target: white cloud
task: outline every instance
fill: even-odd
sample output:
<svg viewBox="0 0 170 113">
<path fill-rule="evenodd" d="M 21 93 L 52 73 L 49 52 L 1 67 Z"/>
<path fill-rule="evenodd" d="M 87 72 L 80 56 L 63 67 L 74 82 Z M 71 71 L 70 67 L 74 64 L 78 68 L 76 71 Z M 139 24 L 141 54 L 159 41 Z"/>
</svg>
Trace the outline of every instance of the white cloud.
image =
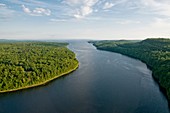
<svg viewBox="0 0 170 113">
<path fill-rule="evenodd" d="M 83 17 L 84 16 L 85 16 L 93 12 L 93 9 L 92 8 L 88 6 L 85 6 L 81 8 L 82 13 L 81 11 Z"/>
<path fill-rule="evenodd" d="M 78 18 L 83 18 L 87 15 L 88 15 L 93 12 L 93 9 L 91 7 L 87 6 L 82 6 L 81 8 L 76 10 L 76 14 L 74 14 L 74 17 L 80 19 Z"/>
<path fill-rule="evenodd" d="M 103 7 L 103 9 L 107 9 L 112 8 L 115 4 L 107 2 L 106 2 Z"/>
<path fill-rule="evenodd" d="M 51 11 L 48 9 L 39 8 L 35 8 L 33 11 L 33 13 L 42 15 L 43 14 L 48 16 L 51 15 Z"/>
<path fill-rule="evenodd" d="M 22 8 L 24 12 L 32 16 L 50 16 L 51 15 L 51 11 L 49 9 L 39 8 L 35 8 L 34 10 L 30 10 L 29 8 L 24 5 L 22 5 Z"/>
<path fill-rule="evenodd" d="M 65 0 L 65 3 L 74 8 L 72 8 L 73 10 L 73 15 L 71 16 L 75 16 L 74 17 L 79 19 L 82 18 L 83 18 L 93 13 L 94 11 L 93 6 L 100 0 Z"/>
<path fill-rule="evenodd" d="M 22 6 L 24 12 L 29 14 L 33 12 L 28 8 L 24 6 L 26 5 L 22 5 Z"/>
<path fill-rule="evenodd" d="M 0 3 L 0 7 L 6 7 L 6 4 Z"/>
</svg>

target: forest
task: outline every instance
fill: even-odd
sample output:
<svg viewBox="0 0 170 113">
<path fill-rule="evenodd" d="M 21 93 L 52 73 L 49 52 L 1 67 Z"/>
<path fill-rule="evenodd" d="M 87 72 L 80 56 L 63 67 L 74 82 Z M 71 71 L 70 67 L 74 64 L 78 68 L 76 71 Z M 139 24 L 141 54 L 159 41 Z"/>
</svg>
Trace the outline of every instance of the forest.
<svg viewBox="0 0 170 113">
<path fill-rule="evenodd" d="M 163 89 L 165 91 L 169 101 L 170 101 L 170 39 L 158 38 L 148 38 L 148 39 L 141 41 L 133 41 L 125 40 L 113 41 L 115 40 L 109 41 L 91 41 L 89 42 L 94 44 L 93 45 L 97 47 L 97 49 L 110 51 L 119 53 L 135 58 L 140 60 L 146 63 L 151 70 L 152 70 L 154 79 L 158 82 L 162 90 Z"/>
<path fill-rule="evenodd" d="M 32 86 L 35 86 L 57 77 L 70 72 L 74 70 L 78 67 L 78 62 L 76 58 L 75 54 L 66 47 L 68 45 L 67 43 L 47 42 L 25 42 L 21 41 L 17 42 L 3 41 L 1 42 L 0 43 L 0 92 L 6 92 L 24 88 Z"/>
</svg>

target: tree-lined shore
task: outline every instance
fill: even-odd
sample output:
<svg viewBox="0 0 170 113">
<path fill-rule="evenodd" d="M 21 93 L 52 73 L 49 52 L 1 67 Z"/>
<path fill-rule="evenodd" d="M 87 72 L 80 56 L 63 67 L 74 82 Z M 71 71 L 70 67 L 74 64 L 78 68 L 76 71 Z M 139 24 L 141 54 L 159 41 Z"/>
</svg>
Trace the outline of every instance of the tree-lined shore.
<svg viewBox="0 0 170 113">
<path fill-rule="evenodd" d="M 93 45 L 97 47 L 97 49 L 115 52 L 123 54 L 140 60 L 146 63 L 151 70 L 152 70 L 154 79 L 158 82 L 160 86 L 165 92 L 167 96 L 169 101 L 170 101 L 170 39 L 158 38 L 156 39 L 148 39 L 141 41 L 120 40 L 118 41 L 91 41 L 89 42 L 94 44 Z"/>
<path fill-rule="evenodd" d="M 75 54 L 66 47 L 68 45 L 67 43 L 47 42 L 4 42 L 0 44 L 0 93 L 14 91 L 32 87 L 43 85 L 52 80 L 69 73 L 77 69 L 78 65 L 78 62 L 76 58 Z"/>
</svg>

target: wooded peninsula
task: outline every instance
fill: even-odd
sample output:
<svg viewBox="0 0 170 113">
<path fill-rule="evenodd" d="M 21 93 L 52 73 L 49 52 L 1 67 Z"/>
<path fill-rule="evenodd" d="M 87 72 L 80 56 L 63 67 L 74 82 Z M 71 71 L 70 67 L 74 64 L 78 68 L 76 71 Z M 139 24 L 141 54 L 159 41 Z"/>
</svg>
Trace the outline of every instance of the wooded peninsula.
<svg viewBox="0 0 170 113">
<path fill-rule="evenodd" d="M 89 42 L 94 44 L 93 45 L 97 47 L 97 49 L 110 51 L 119 53 L 135 58 L 140 60 L 144 62 L 148 65 L 148 67 L 152 69 L 154 79 L 158 82 L 161 88 L 165 91 L 169 101 L 170 101 L 170 39 L 159 38 L 155 39 L 151 38 L 153 39 L 148 39 L 141 41 L 120 40 L 116 41 L 91 41 Z"/>
<path fill-rule="evenodd" d="M 0 93 L 14 91 L 18 90 L 37 86 L 42 85 L 54 79 L 69 73 L 77 69 L 79 64 L 76 58 L 75 54 L 66 47 L 68 45 L 67 43 L 47 42 L 12 42 L 8 41 L 6 42 L 1 42 L 0 45 Z"/>
</svg>

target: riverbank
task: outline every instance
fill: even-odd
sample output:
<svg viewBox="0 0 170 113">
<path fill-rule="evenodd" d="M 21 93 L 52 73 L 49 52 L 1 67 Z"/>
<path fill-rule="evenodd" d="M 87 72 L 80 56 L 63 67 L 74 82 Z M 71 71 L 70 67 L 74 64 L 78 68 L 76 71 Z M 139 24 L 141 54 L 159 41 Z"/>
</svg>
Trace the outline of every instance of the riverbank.
<svg viewBox="0 0 170 113">
<path fill-rule="evenodd" d="M 34 87 L 39 85 L 44 84 L 52 79 L 58 75 L 59 76 L 63 75 L 68 73 L 74 69 L 78 63 L 75 53 L 70 50 L 66 47 L 69 43 L 46 42 L 29 42 L 25 41 L 27 42 L 21 42 L 1 43 L 0 46 L 1 51 L 0 54 L 0 84 L 0 93 L 3 92 L 7 92 L 19 90 L 27 88 Z"/>
<path fill-rule="evenodd" d="M 59 75 L 49 79 L 41 83 L 36 84 L 28 86 L 22 87 L 15 89 L 8 90 L 2 91 L 0 91 L 0 93 L 14 92 L 17 91 L 26 89 L 36 87 L 45 85 L 50 82 L 60 77 L 65 76 L 71 73 L 76 70 L 79 66 L 79 62 L 74 68 L 70 70 Z"/>
<path fill-rule="evenodd" d="M 104 50 L 114 52 L 120 53 L 127 56 L 137 59 L 138 59 L 143 62 L 151 69 L 153 73 L 152 74 L 153 78 L 159 85 L 160 90 L 164 93 L 167 98 L 169 103 L 170 103 L 170 88 L 169 90 L 170 82 L 170 78 L 169 80 L 170 74 L 169 72 L 170 68 L 169 56 L 170 54 L 170 49 L 169 44 L 170 46 L 170 40 L 168 39 L 159 38 L 157 39 L 148 39 L 141 41 L 137 42 L 125 41 L 97 41 L 92 42 L 95 47 L 100 50 Z"/>
<path fill-rule="evenodd" d="M 117 51 L 109 50 L 101 48 L 98 48 L 96 47 L 97 50 L 104 51 L 113 52 L 118 53 L 122 55 L 124 55 L 131 58 L 138 60 L 146 64 L 147 68 L 151 70 L 153 73 L 153 68 L 146 63 L 148 62 L 145 62 L 145 61 L 130 55 L 122 53 Z M 159 80 L 154 76 L 157 76 L 152 73 L 152 77 L 156 83 L 158 83 L 159 88 L 162 93 L 164 94 L 168 101 L 168 105 L 170 108 L 170 98 L 169 100 L 168 95 L 166 89 L 164 87 L 163 88 L 159 82 Z"/>
</svg>

